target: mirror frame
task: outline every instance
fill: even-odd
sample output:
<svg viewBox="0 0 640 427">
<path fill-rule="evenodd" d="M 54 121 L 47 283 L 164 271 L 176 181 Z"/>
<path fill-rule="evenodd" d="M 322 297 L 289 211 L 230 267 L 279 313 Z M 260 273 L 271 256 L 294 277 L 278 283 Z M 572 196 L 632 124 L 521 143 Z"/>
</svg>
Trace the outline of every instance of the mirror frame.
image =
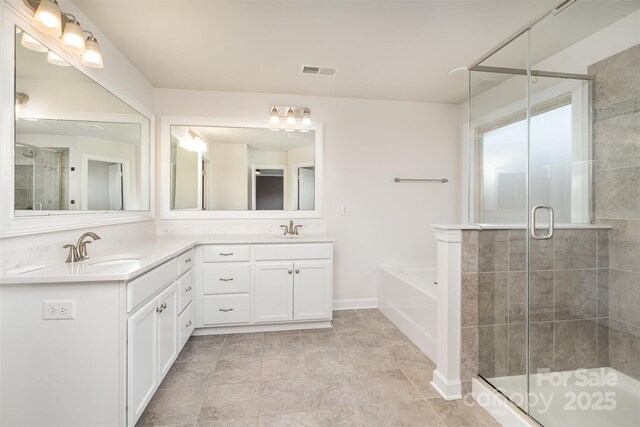
<svg viewBox="0 0 640 427">
<path fill-rule="evenodd" d="M 59 40 L 41 33 L 30 24 L 33 12 L 21 2 L 2 2 L 0 13 L 2 20 L 0 54 L 0 77 L 1 81 L 0 96 L 2 100 L 2 114 L 0 118 L 0 187 L 12 191 L 3 191 L 0 197 L 0 238 L 83 228 L 153 220 L 155 208 L 155 186 L 152 178 L 155 168 L 154 160 L 155 120 L 153 109 L 149 108 L 116 85 L 100 70 L 84 66 L 78 59 L 61 48 Z M 45 46 L 57 54 L 81 72 L 149 120 L 148 141 L 141 141 L 141 158 L 149 160 L 140 164 L 141 205 L 149 207 L 145 211 L 60 211 L 55 214 L 16 216 L 14 210 L 14 159 L 15 137 L 14 99 L 15 87 L 15 54 L 16 26 L 27 32 Z"/>
<path fill-rule="evenodd" d="M 314 163 L 316 172 L 315 187 L 315 209 L 304 211 L 294 210 L 272 211 L 257 211 L 253 210 L 239 211 L 172 210 L 170 206 L 170 142 L 171 126 L 226 127 L 251 128 L 269 129 L 275 127 L 267 120 L 242 120 L 200 117 L 168 116 L 161 116 L 160 121 L 160 132 L 161 138 L 159 175 L 158 180 L 161 189 L 160 200 L 160 218 L 168 220 L 174 219 L 198 219 L 202 220 L 213 219 L 315 219 L 323 217 L 323 202 L 324 198 L 323 185 L 323 124 L 315 121 L 309 126 L 295 126 L 296 129 L 309 129 L 315 131 Z"/>
</svg>

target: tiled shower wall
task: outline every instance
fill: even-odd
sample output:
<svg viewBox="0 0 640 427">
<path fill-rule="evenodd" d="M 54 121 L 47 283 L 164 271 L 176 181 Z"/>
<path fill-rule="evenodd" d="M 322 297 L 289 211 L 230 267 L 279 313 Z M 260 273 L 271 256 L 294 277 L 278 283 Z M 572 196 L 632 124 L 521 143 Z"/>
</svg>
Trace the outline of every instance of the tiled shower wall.
<svg viewBox="0 0 640 427">
<path fill-rule="evenodd" d="M 640 80 L 640 44 L 589 67 L 589 74 L 595 74 L 594 93 L 595 121 L 594 129 L 595 149 L 595 210 L 597 223 L 611 224 L 610 287 L 610 366 L 640 380 Z"/>
<path fill-rule="evenodd" d="M 552 240 L 532 241 L 531 253 L 530 314 L 531 373 L 540 369 L 561 370 L 609 366 L 608 310 L 609 304 L 609 229 L 559 229 Z M 511 375 L 522 375 L 526 373 L 525 313 L 526 309 L 526 235 L 523 229 L 463 231 L 462 250 L 462 380 L 468 382 L 477 372 L 487 378 Z"/>
</svg>

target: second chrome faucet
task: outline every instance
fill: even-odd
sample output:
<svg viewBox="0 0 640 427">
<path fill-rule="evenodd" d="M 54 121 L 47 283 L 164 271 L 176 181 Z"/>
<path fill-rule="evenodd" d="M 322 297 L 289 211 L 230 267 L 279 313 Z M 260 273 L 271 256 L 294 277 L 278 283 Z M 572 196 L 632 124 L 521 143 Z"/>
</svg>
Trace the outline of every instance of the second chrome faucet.
<svg viewBox="0 0 640 427">
<path fill-rule="evenodd" d="M 282 225 L 279 227 L 284 228 L 284 234 L 285 236 L 290 235 L 297 235 L 299 234 L 298 229 L 304 227 L 301 225 L 294 225 L 294 221 L 290 219 L 289 225 Z"/>
<path fill-rule="evenodd" d="M 88 254 L 86 245 L 92 242 L 86 240 L 89 236 L 93 241 L 102 239 L 98 235 L 92 232 L 86 232 L 80 236 L 76 245 L 68 244 L 62 247 L 70 250 L 67 258 L 66 263 L 70 263 L 85 260 L 90 258 Z"/>
</svg>

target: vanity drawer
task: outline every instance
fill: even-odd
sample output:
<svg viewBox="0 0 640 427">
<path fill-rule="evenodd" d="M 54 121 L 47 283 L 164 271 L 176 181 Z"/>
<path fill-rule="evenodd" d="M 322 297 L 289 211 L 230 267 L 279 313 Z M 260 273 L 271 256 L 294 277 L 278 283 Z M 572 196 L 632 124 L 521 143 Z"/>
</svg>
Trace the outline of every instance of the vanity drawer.
<svg viewBox="0 0 640 427">
<path fill-rule="evenodd" d="M 320 259 L 330 259 L 332 254 L 332 245 L 329 243 L 305 243 L 303 244 L 286 244 L 264 245 L 256 245 L 254 251 L 254 257 L 256 261 L 291 260 Z"/>
<path fill-rule="evenodd" d="M 203 247 L 203 262 L 246 262 L 250 260 L 250 246 L 246 245 L 226 245 L 224 246 L 214 245 Z"/>
<path fill-rule="evenodd" d="M 179 349 L 182 349 L 188 340 L 194 330 L 195 324 L 194 307 L 194 303 L 190 303 L 187 307 L 178 317 L 179 341 L 180 345 Z"/>
<path fill-rule="evenodd" d="M 194 290 L 194 275 L 193 271 L 187 271 L 179 280 L 179 308 L 178 313 L 182 312 L 189 303 L 193 300 Z"/>
<path fill-rule="evenodd" d="M 180 272 L 179 270 L 179 274 L 181 274 L 189 270 L 193 266 L 195 258 L 194 256 L 195 252 L 193 248 L 178 257 L 179 266 Z"/>
<path fill-rule="evenodd" d="M 203 298 L 203 306 L 202 317 L 204 325 L 212 325 L 229 324 L 246 323 L 250 323 L 250 299 L 249 294 L 231 294 L 227 295 L 205 295 Z"/>
<path fill-rule="evenodd" d="M 127 311 L 130 312 L 135 308 L 166 287 L 178 276 L 179 267 L 177 258 L 172 259 L 149 272 L 135 279 L 127 284 Z"/>
<path fill-rule="evenodd" d="M 203 288 L 203 294 L 217 294 L 238 293 L 249 292 L 250 288 L 250 263 L 230 263 L 226 264 L 220 263 L 203 264 L 202 286 Z"/>
</svg>

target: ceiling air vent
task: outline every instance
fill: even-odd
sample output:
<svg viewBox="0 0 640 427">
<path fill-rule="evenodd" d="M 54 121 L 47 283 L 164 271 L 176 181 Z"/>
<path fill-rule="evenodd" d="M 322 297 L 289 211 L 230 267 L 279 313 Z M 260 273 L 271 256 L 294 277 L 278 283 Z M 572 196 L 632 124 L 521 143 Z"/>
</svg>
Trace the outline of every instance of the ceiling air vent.
<svg viewBox="0 0 640 427">
<path fill-rule="evenodd" d="M 331 76 L 335 76 L 337 70 L 335 67 L 315 66 L 307 65 L 303 65 L 301 69 L 302 74 L 312 75 Z"/>
</svg>

